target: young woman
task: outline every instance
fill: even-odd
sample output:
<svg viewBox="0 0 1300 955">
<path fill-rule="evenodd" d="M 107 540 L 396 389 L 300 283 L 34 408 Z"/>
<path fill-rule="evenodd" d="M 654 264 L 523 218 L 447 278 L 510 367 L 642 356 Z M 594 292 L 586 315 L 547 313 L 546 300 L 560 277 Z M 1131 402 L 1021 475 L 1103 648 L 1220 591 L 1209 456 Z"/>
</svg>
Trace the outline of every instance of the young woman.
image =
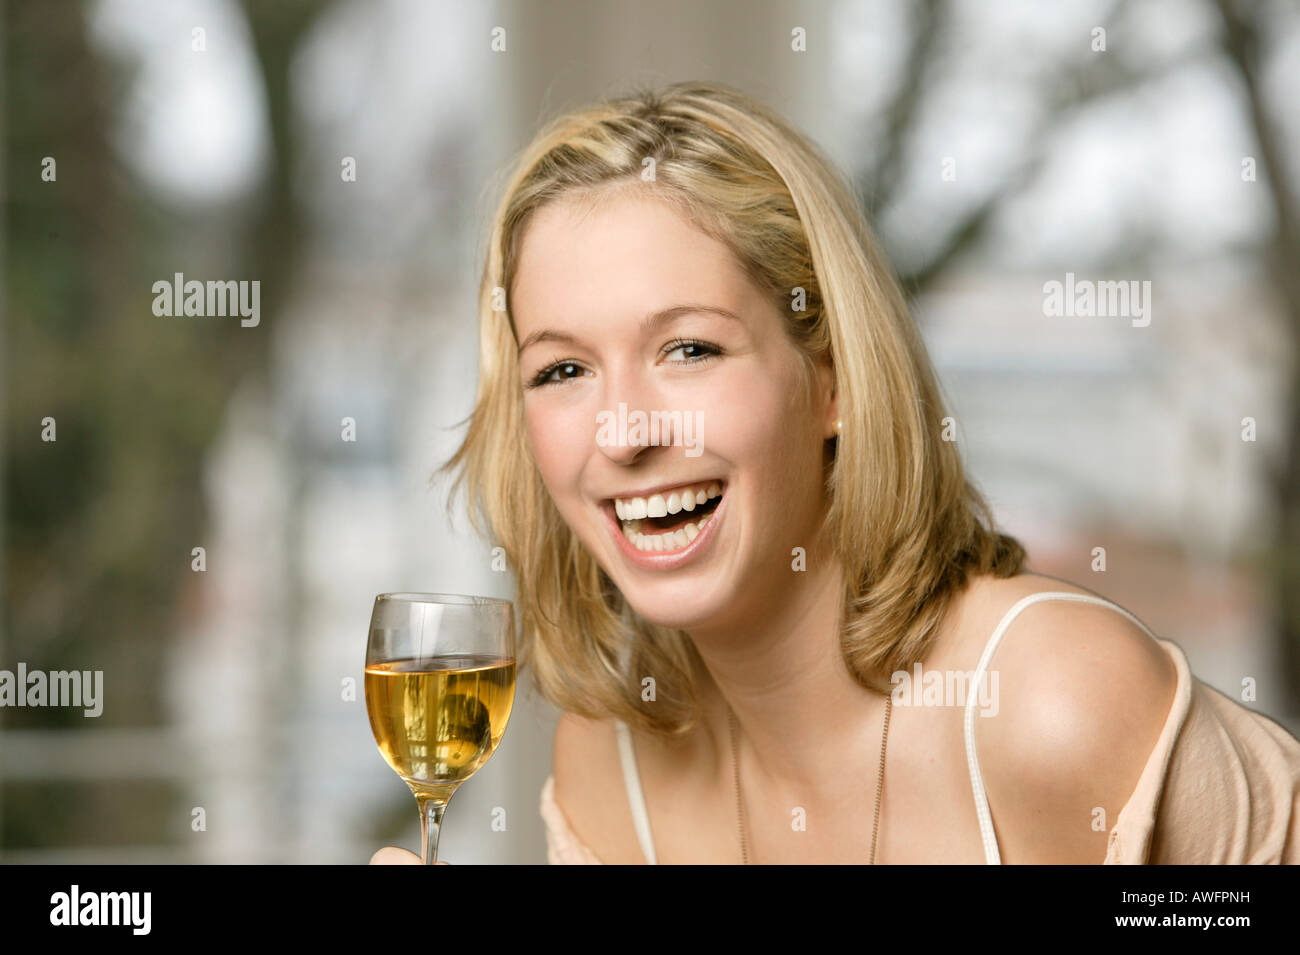
<svg viewBox="0 0 1300 955">
<path fill-rule="evenodd" d="M 1131 613 L 1077 585 L 1026 572 L 1022 546 L 996 529 L 984 500 L 966 479 L 940 388 L 904 301 L 848 187 L 813 145 L 765 107 L 720 84 L 689 82 L 602 104 L 552 121 L 522 154 L 497 213 L 480 297 L 481 351 L 477 402 L 463 446 L 448 465 L 475 494 L 475 524 L 503 548 L 516 575 L 524 639 L 520 661 L 544 696 L 565 711 L 556 730 L 553 774 L 541 792 L 551 862 L 657 863 L 1167 863 L 1300 862 L 1300 741 L 1194 678 L 1178 645 L 1155 636 Z M 372 861 L 414 861 L 404 850 L 382 849 Z"/>
</svg>

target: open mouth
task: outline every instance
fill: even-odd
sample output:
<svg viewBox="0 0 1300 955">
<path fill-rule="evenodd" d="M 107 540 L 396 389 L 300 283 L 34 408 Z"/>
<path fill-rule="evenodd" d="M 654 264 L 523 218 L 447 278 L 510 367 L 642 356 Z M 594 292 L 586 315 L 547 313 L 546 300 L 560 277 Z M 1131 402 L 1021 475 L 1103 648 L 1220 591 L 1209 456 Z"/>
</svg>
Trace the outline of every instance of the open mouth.
<svg viewBox="0 0 1300 955">
<path fill-rule="evenodd" d="M 622 532 L 632 545 L 643 551 L 674 551 L 688 546 L 706 525 L 723 498 L 726 488 L 725 482 L 712 480 L 695 484 L 686 485 L 644 498 L 611 499 L 606 504 L 615 511 Z"/>
</svg>

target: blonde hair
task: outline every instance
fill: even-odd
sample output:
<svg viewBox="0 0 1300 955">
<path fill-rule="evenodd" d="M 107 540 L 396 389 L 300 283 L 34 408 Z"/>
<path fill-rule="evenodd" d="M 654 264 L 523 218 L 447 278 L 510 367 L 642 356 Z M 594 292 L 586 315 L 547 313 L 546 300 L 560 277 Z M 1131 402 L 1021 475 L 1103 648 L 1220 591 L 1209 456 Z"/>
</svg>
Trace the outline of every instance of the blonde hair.
<svg viewBox="0 0 1300 955">
<path fill-rule="evenodd" d="M 814 357 L 831 359 L 843 428 L 827 466 L 828 509 L 823 528 L 845 571 L 840 646 L 849 671 L 862 686 L 888 693 L 891 674 L 924 658 L 952 597 L 976 574 L 1015 575 L 1026 561 L 1020 542 L 996 531 L 988 504 L 966 478 L 957 445 L 940 436 L 945 403 L 921 338 L 853 193 L 818 149 L 768 108 L 723 83 L 683 82 L 606 101 L 550 120 L 516 159 L 495 215 L 479 296 L 480 350 L 477 397 L 463 444 L 439 471 L 456 470 L 448 505 L 467 484 L 473 491 L 470 515 L 474 528 L 502 547 L 517 580 L 516 604 L 522 629 L 518 661 L 543 697 L 560 708 L 595 720 L 617 717 L 635 728 L 670 736 L 690 733 L 699 718 L 702 661 L 685 631 L 660 627 L 638 616 L 563 520 L 528 455 L 514 321 L 508 305 L 523 232 L 537 209 L 561 197 L 592 203 L 609 191 L 632 186 L 674 204 L 701 230 L 725 243 L 750 277 L 786 315 L 787 332 L 810 368 Z M 642 702 L 641 679 L 655 678 L 655 702 Z M 796 287 L 806 291 L 805 310 L 790 310 Z M 505 314 L 493 309 L 505 293 Z M 653 159 L 653 179 L 642 174 Z"/>
</svg>

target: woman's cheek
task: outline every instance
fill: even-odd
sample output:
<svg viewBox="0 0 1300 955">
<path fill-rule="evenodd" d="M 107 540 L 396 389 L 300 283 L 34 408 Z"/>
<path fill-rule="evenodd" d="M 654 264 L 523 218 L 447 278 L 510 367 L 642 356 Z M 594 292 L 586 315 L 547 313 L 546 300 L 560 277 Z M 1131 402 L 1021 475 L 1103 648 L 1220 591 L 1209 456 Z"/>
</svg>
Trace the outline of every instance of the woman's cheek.
<svg viewBox="0 0 1300 955">
<path fill-rule="evenodd" d="M 769 455 L 785 441 L 790 422 L 785 417 L 787 396 L 772 394 L 770 386 L 761 389 L 757 383 L 736 384 L 730 392 L 707 401 L 700 417 L 705 445 L 708 451 L 736 465 L 742 465 L 746 458 Z M 745 396 L 743 401 L 736 401 L 736 394 Z"/>
<path fill-rule="evenodd" d="M 575 409 L 561 410 L 547 407 L 540 403 L 525 409 L 525 419 L 529 442 L 536 461 L 553 496 L 558 498 L 574 492 L 577 477 L 581 470 L 592 429 L 583 429 L 583 414 Z"/>
</svg>

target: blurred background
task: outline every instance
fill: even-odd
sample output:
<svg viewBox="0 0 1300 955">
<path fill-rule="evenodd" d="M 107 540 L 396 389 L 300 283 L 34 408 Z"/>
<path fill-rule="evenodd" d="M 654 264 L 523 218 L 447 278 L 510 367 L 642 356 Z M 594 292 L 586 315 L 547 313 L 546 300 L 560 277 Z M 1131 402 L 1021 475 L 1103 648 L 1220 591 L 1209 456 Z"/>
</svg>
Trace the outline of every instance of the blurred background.
<svg viewBox="0 0 1300 955">
<path fill-rule="evenodd" d="M 852 178 L 906 287 L 956 416 L 964 456 L 1004 527 L 1027 543 L 1032 570 L 1068 579 L 1117 601 L 1184 648 L 1198 678 L 1300 732 L 1300 110 L 1300 9 L 1292 2 L 868 2 L 449 2 L 333 0 L 11 0 L 4 7 L 3 580 L 0 668 L 103 670 L 103 715 L 87 719 L 78 708 L 0 708 L 0 862 L 365 863 L 379 845 L 419 846 L 415 800 L 378 754 L 358 690 L 373 596 L 402 589 L 512 596 L 514 585 L 428 477 L 456 446 L 473 398 L 477 364 L 475 298 L 499 176 L 544 118 L 597 97 L 687 78 L 722 79 L 771 104 L 816 141 Z M 449 804 L 439 855 L 454 863 L 543 862 L 546 843 L 537 807 L 557 716 L 523 681 L 503 747 Z M 153 282 L 185 279 L 260 280 L 260 320 L 155 316 Z M 1151 282 L 1150 320 L 1046 315 L 1044 284 L 1076 280 Z M 506 809 L 507 831 L 490 826 L 494 807 Z"/>
</svg>

